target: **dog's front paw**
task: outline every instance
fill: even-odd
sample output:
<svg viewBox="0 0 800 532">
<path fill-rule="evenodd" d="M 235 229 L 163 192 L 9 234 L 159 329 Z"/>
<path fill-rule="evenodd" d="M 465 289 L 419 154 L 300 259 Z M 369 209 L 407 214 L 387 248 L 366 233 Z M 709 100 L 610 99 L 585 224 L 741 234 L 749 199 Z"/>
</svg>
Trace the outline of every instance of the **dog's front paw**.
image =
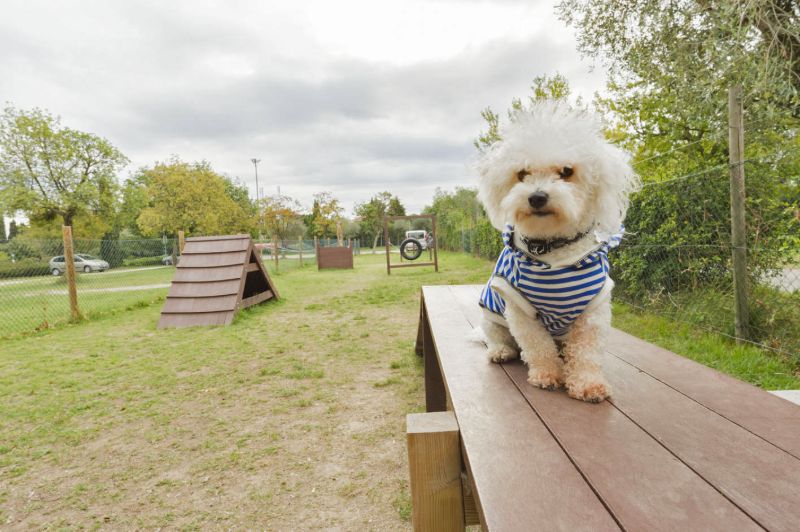
<svg viewBox="0 0 800 532">
<path fill-rule="evenodd" d="M 554 390 L 560 388 L 563 383 L 563 370 L 560 363 L 555 362 L 552 364 L 548 364 L 544 366 L 530 366 L 528 373 L 528 382 L 533 385 L 548 390 Z"/>
<path fill-rule="evenodd" d="M 599 403 L 611 395 L 611 387 L 601 375 L 595 374 L 583 376 L 575 375 L 567 379 L 567 390 L 570 397 L 584 401 L 594 403 Z"/>
<path fill-rule="evenodd" d="M 508 361 L 514 359 L 518 357 L 517 351 L 510 347 L 506 345 L 501 345 L 492 347 L 488 351 L 488 356 L 490 361 L 494 363 L 499 363 Z"/>
</svg>

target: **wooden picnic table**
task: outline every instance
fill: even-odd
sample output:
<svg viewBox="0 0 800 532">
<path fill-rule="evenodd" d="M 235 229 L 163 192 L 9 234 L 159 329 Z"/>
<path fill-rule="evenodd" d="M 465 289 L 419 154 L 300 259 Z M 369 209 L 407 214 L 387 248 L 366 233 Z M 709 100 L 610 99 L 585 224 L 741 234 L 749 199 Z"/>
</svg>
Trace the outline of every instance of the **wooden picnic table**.
<svg viewBox="0 0 800 532">
<path fill-rule="evenodd" d="M 564 391 L 544 391 L 526 383 L 527 368 L 519 361 L 498 365 L 488 362 L 483 345 L 469 337 L 482 315 L 477 303 L 481 286 L 423 286 L 418 348 L 424 353 L 427 412 L 452 412 L 433 416 L 427 426 L 424 414 L 409 415 L 409 449 L 415 529 L 447 530 L 478 522 L 487 530 L 800 530 L 800 407 L 753 386 L 615 329 L 601 361 L 614 393 L 610 399 L 597 405 L 570 399 Z M 457 480 L 438 457 L 435 464 L 418 465 L 430 447 L 419 435 L 449 429 L 454 441 L 461 466 Z M 442 428 L 445 415 L 456 419 L 450 429 Z M 432 490 L 450 490 L 447 498 L 439 498 Z M 442 477 L 433 483 L 419 479 L 430 475 Z"/>
</svg>

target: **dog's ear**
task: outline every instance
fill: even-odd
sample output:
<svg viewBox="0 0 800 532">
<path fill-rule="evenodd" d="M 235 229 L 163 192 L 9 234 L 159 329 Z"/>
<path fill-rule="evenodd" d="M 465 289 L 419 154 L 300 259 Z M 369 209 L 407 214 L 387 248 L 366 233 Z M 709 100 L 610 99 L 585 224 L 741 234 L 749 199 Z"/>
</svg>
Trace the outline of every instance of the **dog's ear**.
<svg viewBox="0 0 800 532">
<path fill-rule="evenodd" d="M 609 144 L 605 144 L 597 165 L 597 183 L 596 212 L 598 212 L 597 231 L 604 237 L 617 233 L 625 217 L 628 207 L 630 194 L 639 188 L 639 181 L 630 163 L 630 158 L 628 154 L 616 146 Z"/>
<path fill-rule="evenodd" d="M 505 225 L 510 221 L 505 219 L 505 214 L 501 208 L 501 203 L 509 191 L 507 159 L 502 152 L 502 140 L 483 150 L 474 163 L 474 167 L 479 175 L 478 198 L 483 206 L 492 225 L 500 231 L 504 231 Z"/>
</svg>

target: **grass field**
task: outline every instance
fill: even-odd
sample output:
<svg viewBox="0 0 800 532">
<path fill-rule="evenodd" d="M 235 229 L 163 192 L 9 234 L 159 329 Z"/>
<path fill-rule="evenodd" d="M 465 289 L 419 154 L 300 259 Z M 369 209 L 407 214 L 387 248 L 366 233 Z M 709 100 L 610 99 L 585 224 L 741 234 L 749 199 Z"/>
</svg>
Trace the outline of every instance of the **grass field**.
<svg viewBox="0 0 800 532">
<path fill-rule="evenodd" d="M 76 278 L 80 311 L 85 318 L 91 319 L 163 301 L 175 270 L 171 266 L 141 267 L 113 269 L 106 272 L 98 272 L 87 274 L 79 273 Z M 71 320 L 65 276 L 57 277 L 48 276 L 0 280 L 0 338 L 13 337 L 64 324 Z M 279 261 L 279 271 L 291 271 L 299 268 L 299 261 L 295 258 Z M 273 261 L 264 259 L 269 271 L 274 273 L 275 266 Z M 307 257 L 303 262 L 307 264 L 311 261 Z"/>
<path fill-rule="evenodd" d="M 160 304 L 143 305 L 80 324 L 66 325 L 29 336 L 0 341 L 0 529 L 199 528 L 402 530 L 410 528 L 404 424 L 404 414 L 423 409 L 421 367 L 413 352 L 421 284 L 484 283 L 493 264 L 461 254 L 443 253 L 439 275 L 430 268 L 399 270 L 387 277 L 383 256 L 357 256 L 355 270 L 317 272 L 313 266 L 273 275 L 283 298 L 241 312 L 231 327 L 172 330 L 156 330 Z M 718 338 L 616 306 L 616 326 L 763 386 L 779 388 L 800 388 L 791 365 L 750 348 L 735 348 Z M 172 270 L 144 272 L 149 281 Z"/>
</svg>

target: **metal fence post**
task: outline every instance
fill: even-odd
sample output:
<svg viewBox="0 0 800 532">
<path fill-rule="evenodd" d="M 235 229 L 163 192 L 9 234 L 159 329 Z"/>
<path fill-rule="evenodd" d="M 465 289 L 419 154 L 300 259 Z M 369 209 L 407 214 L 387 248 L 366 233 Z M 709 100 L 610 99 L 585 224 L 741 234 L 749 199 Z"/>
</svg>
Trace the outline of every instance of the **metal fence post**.
<svg viewBox="0 0 800 532">
<path fill-rule="evenodd" d="M 730 174 L 731 224 L 731 231 L 735 317 L 735 332 L 738 342 L 749 337 L 749 317 L 747 292 L 747 277 L 745 199 L 744 150 L 743 104 L 742 99 L 742 85 L 737 85 L 729 88 L 729 152 Z"/>
</svg>

